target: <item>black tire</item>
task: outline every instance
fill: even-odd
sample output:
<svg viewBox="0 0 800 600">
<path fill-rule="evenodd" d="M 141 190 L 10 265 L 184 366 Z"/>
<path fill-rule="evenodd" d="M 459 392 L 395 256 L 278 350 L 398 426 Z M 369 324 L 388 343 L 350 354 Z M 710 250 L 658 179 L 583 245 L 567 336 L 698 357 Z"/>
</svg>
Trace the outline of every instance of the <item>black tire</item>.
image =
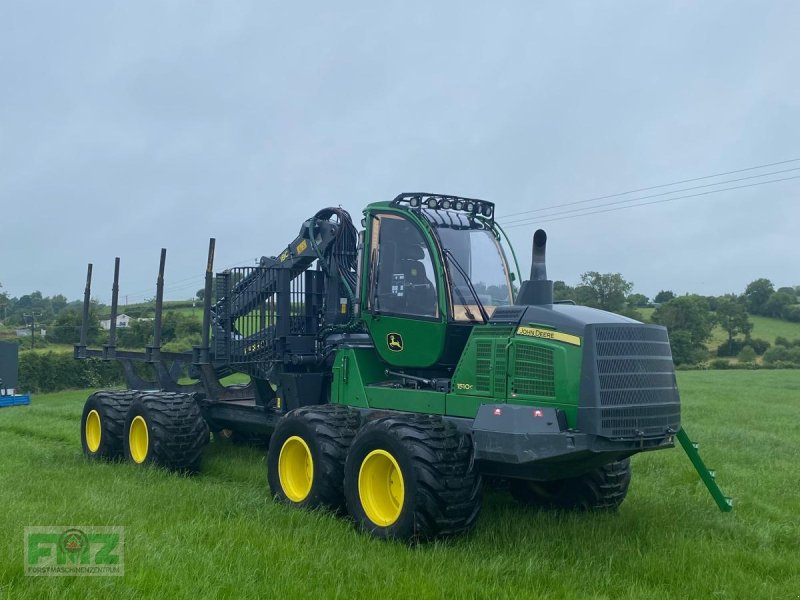
<svg viewBox="0 0 800 600">
<path fill-rule="evenodd" d="M 474 526 L 480 512 L 482 481 L 473 464 L 471 438 L 459 433 L 453 425 L 436 416 L 424 415 L 404 415 L 378 419 L 365 425 L 352 443 L 345 466 L 345 492 L 348 510 L 358 526 L 379 538 L 415 542 L 462 533 Z M 396 513 L 380 523 L 369 516 L 370 499 L 361 495 L 362 470 L 364 474 L 365 494 L 369 494 L 367 485 L 378 491 L 382 488 L 393 491 L 397 483 L 397 469 L 402 477 L 402 493 L 393 497 Z M 378 461 L 394 460 L 394 467 L 384 485 L 382 475 L 369 476 L 367 462 L 377 456 Z"/>
<path fill-rule="evenodd" d="M 208 426 L 193 395 L 168 392 L 142 392 L 131 404 L 126 416 L 123 440 L 126 458 L 136 464 L 155 464 L 173 470 L 189 472 L 198 472 L 203 448 L 209 441 L 209 431 Z M 137 443 L 137 432 L 141 432 L 143 427 L 146 432 L 146 444 Z"/>
<path fill-rule="evenodd" d="M 344 464 L 348 449 L 360 425 L 360 418 L 358 412 L 342 405 L 316 405 L 295 409 L 282 417 L 271 437 L 267 457 L 267 480 L 273 497 L 281 503 L 302 508 L 325 507 L 337 512 L 344 508 L 343 478 Z M 299 438 L 305 443 L 312 469 L 312 475 L 299 490 L 291 485 L 292 474 L 281 470 L 281 455 L 290 447 L 286 444 L 292 438 Z M 294 444 L 298 449 L 300 444 Z"/>
<path fill-rule="evenodd" d="M 137 393 L 133 391 L 100 391 L 91 395 L 85 403 L 81 420 L 81 442 L 84 455 L 91 459 L 117 459 L 123 455 L 123 444 L 125 417 L 130 405 Z M 87 440 L 87 420 L 94 430 L 94 435 L 89 435 Z"/>
<path fill-rule="evenodd" d="M 626 458 L 603 466 L 577 477 L 545 482 L 512 480 L 510 486 L 510 490 L 514 498 L 525 505 L 546 508 L 557 508 L 567 510 L 616 510 L 625 499 L 631 479 L 630 459 Z"/>
</svg>

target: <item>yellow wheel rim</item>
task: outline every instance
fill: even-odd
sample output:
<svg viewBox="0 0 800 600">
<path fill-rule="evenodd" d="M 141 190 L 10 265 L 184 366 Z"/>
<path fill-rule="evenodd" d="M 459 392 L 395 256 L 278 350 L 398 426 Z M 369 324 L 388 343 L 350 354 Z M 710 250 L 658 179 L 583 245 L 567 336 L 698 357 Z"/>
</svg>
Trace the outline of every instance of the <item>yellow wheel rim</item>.
<svg viewBox="0 0 800 600">
<path fill-rule="evenodd" d="M 359 498 L 366 515 L 376 525 L 386 527 L 397 521 L 403 509 L 405 492 L 403 475 L 395 458 L 388 452 L 380 448 L 369 453 L 362 462 L 358 479 Z"/>
<path fill-rule="evenodd" d="M 100 446 L 102 434 L 101 422 L 99 414 L 96 410 L 93 409 L 88 413 L 85 425 L 85 433 L 86 443 L 89 450 L 91 453 L 97 452 Z"/>
<path fill-rule="evenodd" d="M 309 447 L 303 439 L 297 436 L 291 436 L 284 443 L 281 448 L 278 461 L 278 473 L 281 486 L 287 497 L 293 502 L 302 502 L 310 493 L 312 486 L 314 470 L 313 461 Z"/>
<path fill-rule="evenodd" d="M 143 463 L 147 456 L 149 448 L 149 437 L 147 424 L 143 417 L 137 415 L 132 421 L 129 432 L 129 443 L 130 453 L 133 461 L 139 464 Z"/>
</svg>

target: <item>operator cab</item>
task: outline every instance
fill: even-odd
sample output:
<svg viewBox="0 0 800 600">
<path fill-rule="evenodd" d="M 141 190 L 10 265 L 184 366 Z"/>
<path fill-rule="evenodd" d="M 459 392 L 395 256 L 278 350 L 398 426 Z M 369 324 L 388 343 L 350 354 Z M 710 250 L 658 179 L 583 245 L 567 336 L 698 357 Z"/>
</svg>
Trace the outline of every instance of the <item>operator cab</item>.
<svg viewBox="0 0 800 600">
<path fill-rule="evenodd" d="M 494 205 L 484 201 L 428 194 L 404 194 L 389 202 L 371 204 L 365 211 L 365 234 L 361 270 L 361 313 L 381 357 L 392 366 L 425 368 L 435 365 L 449 367 L 455 365 L 474 324 L 486 324 L 497 307 L 513 303 L 511 274 L 493 219 Z"/>
</svg>

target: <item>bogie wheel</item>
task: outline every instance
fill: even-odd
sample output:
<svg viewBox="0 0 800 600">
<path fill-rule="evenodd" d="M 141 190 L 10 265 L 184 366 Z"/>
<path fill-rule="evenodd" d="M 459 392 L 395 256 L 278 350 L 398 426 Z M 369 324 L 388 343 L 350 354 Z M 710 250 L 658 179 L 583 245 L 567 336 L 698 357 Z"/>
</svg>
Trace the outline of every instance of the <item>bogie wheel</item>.
<svg viewBox="0 0 800 600">
<path fill-rule="evenodd" d="M 140 394 L 132 403 L 127 413 L 125 423 L 124 448 L 126 457 L 135 464 L 156 464 L 172 470 L 196 472 L 199 468 L 202 451 L 209 440 L 209 430 L 196 401 L 192 395 L 168 392 L 146 392 Z"/>
<path fill-rule="evenodd" d="M 342 405 L 319 405 L 299 408 L 289 412 L 281 419 L 270 439 L 267 461 L 267 478 L 272 495 L 279 501 L 289 505 L 306 508 L 326 507 L 339 512 L 344 506 L 343 483 L 343 471 L 346 454 L 360 424 L 360 418 L 356 411 Z"/>
<path fill-rule="evenodd" d="M 556 508 L 568 510 L 616 510 L 625 499 L 631 478 L 630 458 L 613 462 L 576 477 L 544 482 L 517 480 L 511 480 L 510 487 L 511 495 L 522 504 L 544 508 Z"/>
<path fill-rule="evenodd" d="M 81 440 L 83 452 L 86 457 L 93 459 L 101 458 L 115 459 L 123 456 L 123 440 L 125 416 L 130 405 L 137 393 L 133 391 L 100 391 L 89 396 L 84 406 L 81 422 Z"/>
<path fill-rule="evenodd" d="M 352 443 L 345 466 L 345 492 L 348 510 L 358 526 L 380 538 L 419 541 L 461 533 L 474 526 L 479 514 L 481 499 L 481 479 L 473 464 L 471 438 L 458 432 L 454 426 L 435 416 L 404 416 L 377 419 L 364 426 Z"/>
</svg>

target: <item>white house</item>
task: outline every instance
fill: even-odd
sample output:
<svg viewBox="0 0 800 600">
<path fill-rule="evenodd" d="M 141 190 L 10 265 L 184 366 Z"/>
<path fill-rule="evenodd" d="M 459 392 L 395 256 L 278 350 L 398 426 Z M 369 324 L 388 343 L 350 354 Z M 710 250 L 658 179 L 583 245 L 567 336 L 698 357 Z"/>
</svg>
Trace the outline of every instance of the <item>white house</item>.
<svg viewBox="0 0 800 600">
<path fill-rule="evenodd" d="M 123 313 L 118 315 L 116 319 L 116 328 L 124 328 L 128 327 L 130 322 L 136 320 Z M 100 325 L 102 329 L 106 330 L 110 330 L 111 326 L 111 319 L 100 320 Z"/>
</svg>

